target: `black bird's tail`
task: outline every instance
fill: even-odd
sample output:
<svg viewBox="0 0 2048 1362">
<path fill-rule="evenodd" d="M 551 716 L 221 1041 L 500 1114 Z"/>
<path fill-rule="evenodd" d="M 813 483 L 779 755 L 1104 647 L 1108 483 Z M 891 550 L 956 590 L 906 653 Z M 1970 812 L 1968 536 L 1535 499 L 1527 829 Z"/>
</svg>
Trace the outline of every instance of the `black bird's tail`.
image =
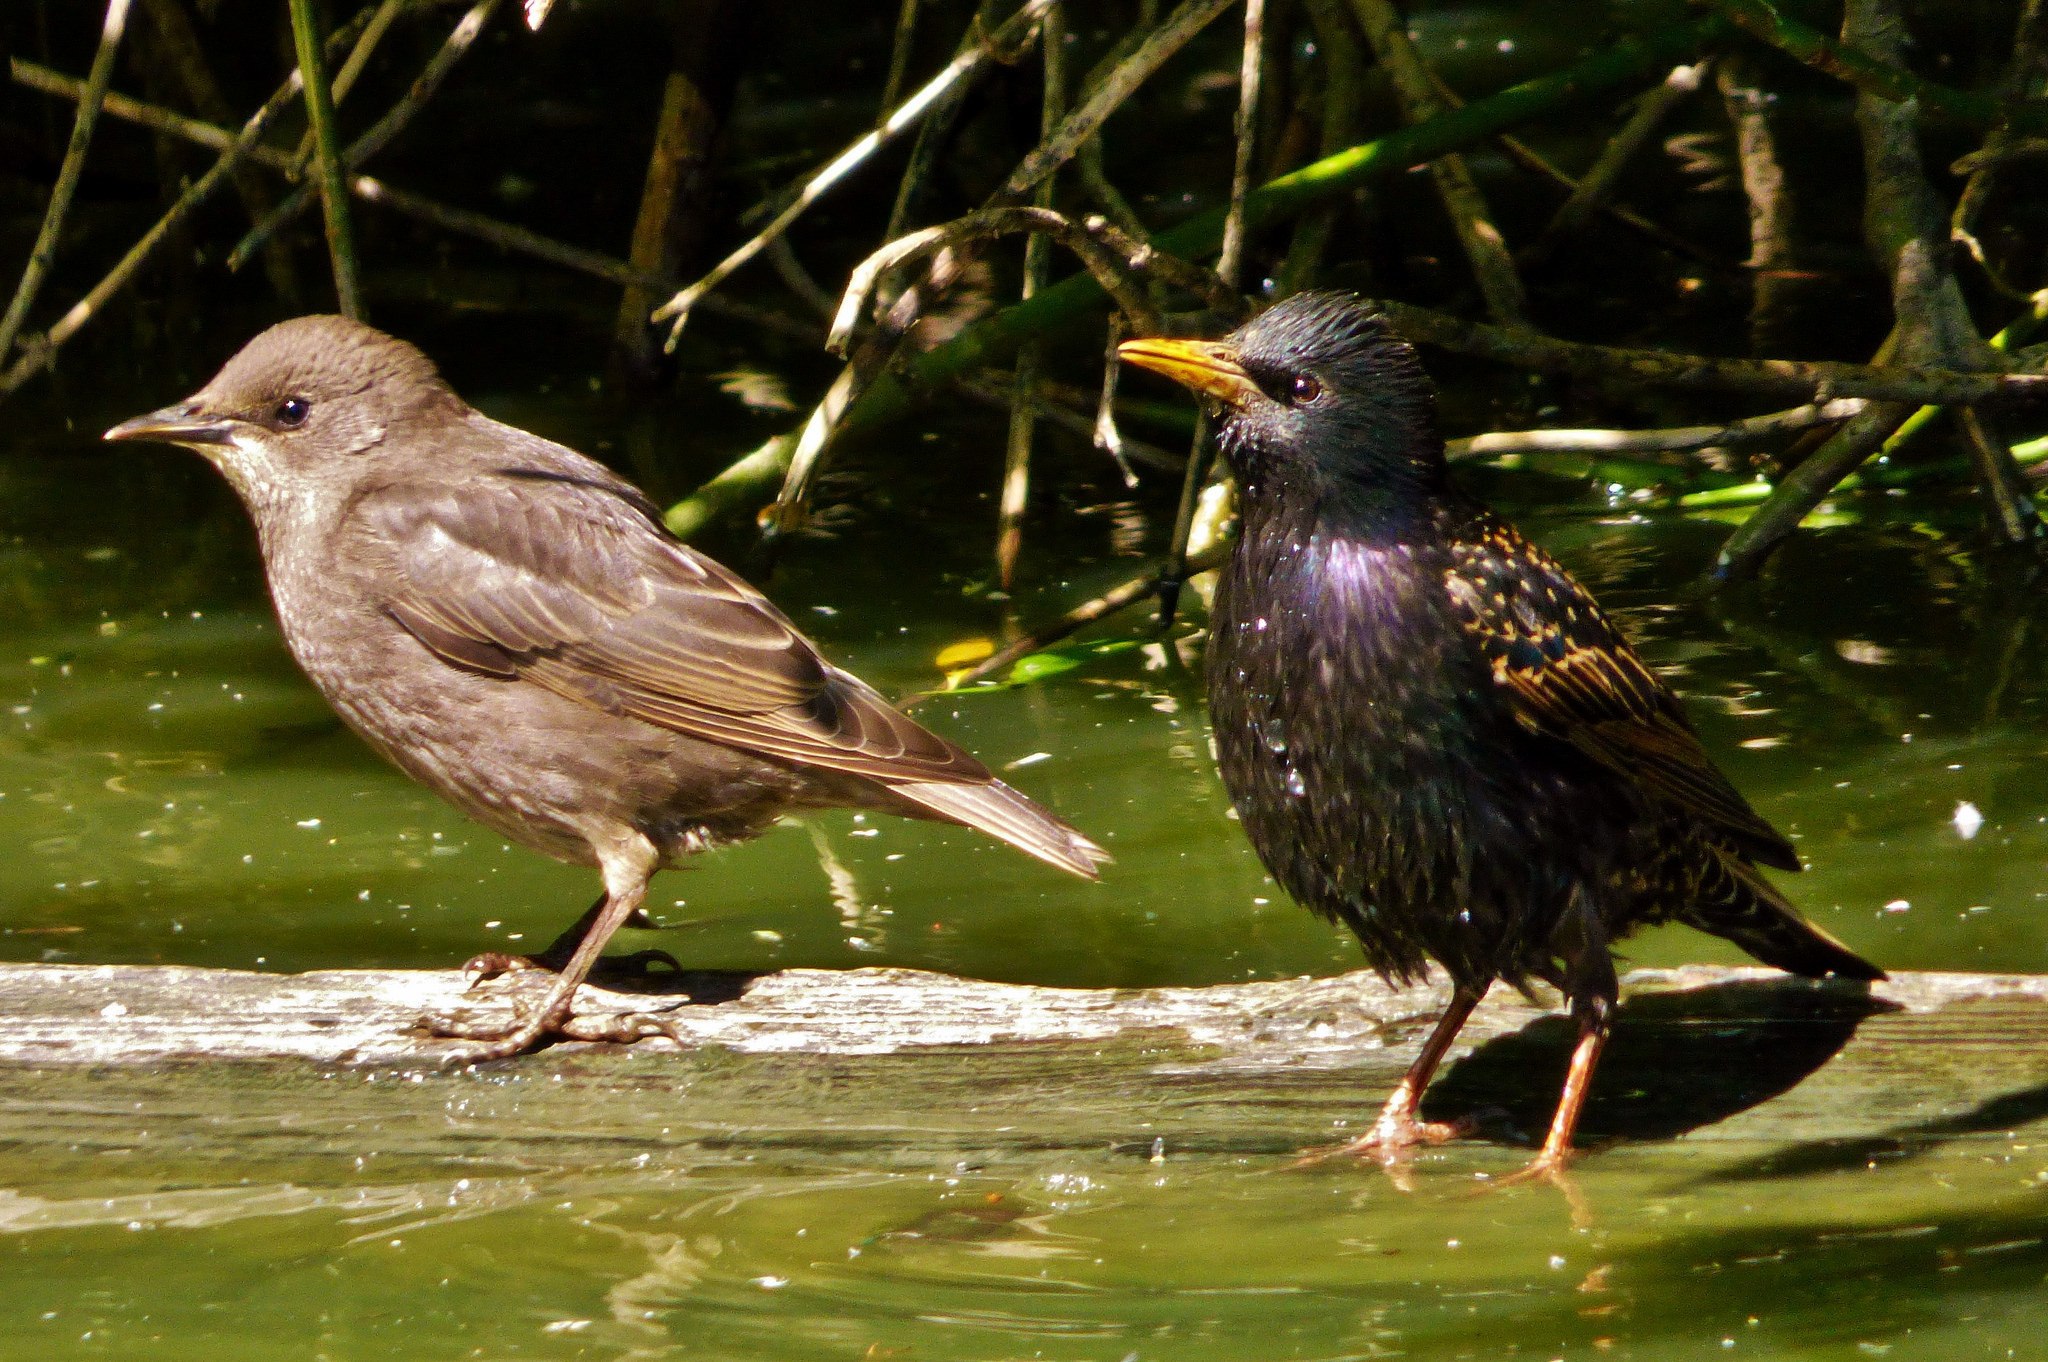
<svg viewBox="0 0 2048 1362">
<path fill-rule="evenodd" d="M 1712 854 L 1722 875 L 1710 876 L 1692 907 L 1679 918 L 1688 924 L 1731 941 L 1765 964 L 1803 976 L 1817 978 L 1831 974 L 1839 978 L 1870 981 L 1887 978 L 1885 972 L 1861 958 L 1838 940 L 1803 917 L 1771 884 L 1738 857 L 1715 849 Z"/>
<path fill-rule="evenodd" d="M 981 782 L 888 782 L 888 790 L 926 811 L 928 816 L 973 827 L 1062 869 L 1092 880 L 1098 878 L 1097 866 L 1111 859 L 1106 851 L 1042 807 L 999 780 Z"/>
</svg>

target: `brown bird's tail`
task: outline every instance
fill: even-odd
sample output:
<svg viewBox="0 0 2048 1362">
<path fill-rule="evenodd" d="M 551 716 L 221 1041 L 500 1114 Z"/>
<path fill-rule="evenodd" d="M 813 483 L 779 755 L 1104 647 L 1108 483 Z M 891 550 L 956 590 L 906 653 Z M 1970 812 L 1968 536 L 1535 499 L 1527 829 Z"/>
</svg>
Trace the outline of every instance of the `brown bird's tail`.
<svg viewBox="0 0 2048 1362">
<path fill-rule="evenodd" d="M 1724 876 L 1711 877 L 1719 882 L 1702 885 L 1700 897 L 1680 919 L 1690 925 L 1730 940 L 1764 963 L 1802 976 L 1817 978 L 1831 974 L 1839 978 L 1872 981 L 1887 978 L 1885 972 L 1861 958 L 1838 940 L 1803 917 L 1773 886 L 1744 861 L 1718 850 L 1713 853 Z"/>
<path fill-rule="evenodd" d="M 929 812 L 929 816 L 973 827 L 1062 869 L 1092 880 L 1098 878 L 1097 866 L 1111 859 L 1107 852 L 1042 807 L 1002 782 L 992 779 L 984 783 L 936 782 L 889 782 L 888 790 Z"/>
</svg>

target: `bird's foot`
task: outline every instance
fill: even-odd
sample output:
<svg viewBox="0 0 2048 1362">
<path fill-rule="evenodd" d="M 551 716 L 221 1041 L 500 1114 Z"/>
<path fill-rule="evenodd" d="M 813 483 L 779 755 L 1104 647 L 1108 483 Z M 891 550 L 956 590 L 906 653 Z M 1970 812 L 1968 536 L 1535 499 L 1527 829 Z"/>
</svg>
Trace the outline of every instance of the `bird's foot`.
<svg viewBox="0 0 2048 1362">
<path fill-rule="evenodd" d="M 1545 1149 L 1520 1170 L 1493 1180 L 1495 1186 L 1507 1186 L 1542 1180 L 1564 1189 L 1568 1181 L 1567 1171 L 1577 1156 L 1577 1151 L 1570 1149 L 1555 1151 Z"/>
<path fill-rule="evenodd" d="M 437 1056 L 444 1065 L 452 1068 L 484 1063 L 527 1053 L 554 1039 L 627 1044 L 658 1035 L 682 1042 L 674 1020 L 665 1014 L 687 1004 L 680 1003 L 662 1011 L 580 1014 L 566 1005 L 548 1011 L 538 1007 L 515 1011 L 511 1021 L 472 1019 L 432 1013 L 421 1018 L 420 1025 L 436 1038 L 469 1040 L 481 1043 L 447 1051 Z"/>
<path fill-rule="evenodd" d="M 1305 1152 L 1290 1166 L 1297 1168 L 1310 1166 L 1340 1157 L 1371 1158 L 1385 1165 L 1399 1160 L 1419 1146 L 1440 1144 L 1476 1133 L 1477 1123 L 1468 1116 L 1448 1122 L 1422 1122 L 1409 1115 L 1385 1113 L 1365 1135 L 1343 1144 Z"/>
<path fill-rule="evenodd" d="M 435 1057 L 444 1067 L 457 1068 L 494 1061 L 526 1053 L 538 1047 L 544 1038 L 560 1031 L 567 1009 L 532 1008 L 523 1012 L 516 1010 L 510 1022 L 469 1019 L 441 1014 L 426 1014 L 418 1024 L 433 1037 L 476 1041 L 480 1043 L 436 1053 Z"/>
<path fill-rule="evenodd" d="M 1592 1207 L 1570 1170 L 1578 1152 L 1570 1149 L 1555 1152 L 1547 1149 L 1521 1169 L 1502 1177 L 1490 1180 L 1486 1185 L 1488 1190 L 1540 1181 L 1547 1183 L 1562 1195 L 1569 1209 L 1573 1228 L 1581 1230 L 1591 1230 L 1595 1221 Z"/>
</svg>

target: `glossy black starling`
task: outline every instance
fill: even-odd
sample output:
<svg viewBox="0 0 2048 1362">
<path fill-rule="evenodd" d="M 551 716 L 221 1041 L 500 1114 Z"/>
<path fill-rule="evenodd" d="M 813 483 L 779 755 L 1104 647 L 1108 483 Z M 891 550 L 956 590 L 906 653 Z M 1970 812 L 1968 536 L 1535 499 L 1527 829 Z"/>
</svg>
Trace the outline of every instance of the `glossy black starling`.
<svg viewBox="0 0 2048 1362">
<path fill-rule="evenodd" d="M 861 680 L 829 664 L 781 611 L 734 574 L 670 536 L 645 496 L 593 460 L 468 408 L 417 348 L 342 317 L 289 320 L 257 336 L 191 399 L 114 427 L 106 438 L 158 440 L 190 447 L 219 467 L 252 512 L 283 634 L 295 659 L 347 724 L 397 766 L 494 831 L 554 858 L 599 869 L 606 892 L 559 947 L 559 976 L 541 1004 L 499 1029 L 437 1021 L 437 1030 L 483 1042 L 458 1056 L 476 1061 L 521 1052 L 562 1026 L 577 988 L 617 927 L 636 917 L 652 873 L 706 847 L 752 837 L 792 810 L 845 806 L 973 826 L 1058 867 L 1092 879 L 1104 853 L 1082 835 L 995 778 L 977 759 L 898 713 Z M 627 1017 L 616 1028 L 622 1039 L 644 1033 Z M 513 963 L 487 954 L 480 969 Z"/>
<path fill-rule="evenodd" d="M 1385 1151 L 1458 1133 L 1415 1119 L 1423 1089 L 1473 1007 L 1495 981 L 1549 981 L 1567 996 L 1580 1036 L 1537 1170 L 1562 1165 L 1618 993 L 1609 946 L 1642 924 L 1677 920 L 1731 940 L 1765 963 L 1802 975 L 1876 979 L 1883 974 L 1802 917 L 1755 868 L 1800 869 L 1793 847 L 1749 806 L 1709 758 L 1675 698 L 1579 584 L 1503 519 L 1449 487 L 1432 386 L 1412 349 L 1355 297 L 1309 293 L 1279 303 L 1219 343 L 1137 339 L 1121 347 L 1124 360 L 1175 378 L 1220 407 L 1219 444 L 1237 480 L 1242 532 L 1216 592 L 1206 669 L 1220 773 L 1261 861 L 1293 898 L 1357 933 L 1370 965 L 1389 979 L 1412 980 L 1436 960 L 1455 985 L 1449 1008 L 1358 1151 Z"/>
</svg>

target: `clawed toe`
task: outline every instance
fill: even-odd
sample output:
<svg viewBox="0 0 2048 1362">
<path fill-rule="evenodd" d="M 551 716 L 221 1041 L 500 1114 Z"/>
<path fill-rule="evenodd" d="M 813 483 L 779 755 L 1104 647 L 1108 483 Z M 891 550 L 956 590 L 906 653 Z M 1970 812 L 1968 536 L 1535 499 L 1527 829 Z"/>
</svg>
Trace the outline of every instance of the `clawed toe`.
<svg viewBox="0 0 2048 1362">
<path fill-rule="evenodd" d="M 461 970 L 466 988 L 474 988 L 482 983 L 506 974 L 549 969 L 549 965 L 534 957 L 495 951 L 486 951 L 473 956 L 464 963 Z"/>
<path fill-rule="evenodd" d="M 672 1014 L 678 1006 L 658 1012 L 634 1012 L 571 1016 L 562 1020 L 556 1029 L 562 1037 L 582 1041 L 628 1044 L 658 1036 L 680 1043 L 682 1038 Z"/>
<path fill-rule="evenodd" d="M 1561 1186 L 1568 1169 L 1575 1159 L 1575 1151 L 1567 1150 L 1557 1153 L 1543 1152 L 1519 1170 L 1493 1180 L 1494 1186 L 1509 1186 L 1541 1180 Z"/>
<path fill-rule="evenodd" d="M 440 1053 L 435 1057 L 448 1068 L 485 1063 L 529 1052 L 554 1039 L 625 1044 L 657 1036 L 680 1040 L 674 1019 L 664 1013 L 675 1011 L 674 1007 L 662 1011 L 534 1016 L 516 1014 L 509 1022 L 435 1014 L 423 1015 L 418 1024 L 434 1038 L 479 1042 Z"/>
<path fill-rule="evenodd" d="M 686 970 L 679 960 L 668 951 L 656 948 L 649 948 L 628 954 L 604 957 L 592 973 L 612 981 L 635 980 L 652 980 L 658 975 L 682 975 Z"/>
<path fill-rule="evenodd" d="M 523 1019 L 516 1016 L 510 1023 L 467 1019 L 443 1014 L 427 1014 L 420 1019 L 419 1025 L 435 1038 L 474 1041 L 479 1043 L 436 1053 L 434 1058 L 446 1067 L 455 1068 L 512 1057 L 532 1050 L 552 1028 L 545 1019 Z"/>
<path fill-rule="evenodd" d="M 1461 1117 L 1451 1122 L 1424 1122 L 1411 1119 L 1393 1119 L 1383 1116 L 1368 1133 L 1346 1143 L 1303 1153 L 1289 1166 L 1296 1168 L 1311 1166 L 1339 1157 L 1369 1158 L 1384 1164 L 1398 1159 L 1419 1146 L 1440 1144 L 1472 1135 L 1478 1127 L 1470 1117 Z"/>
</svg>

